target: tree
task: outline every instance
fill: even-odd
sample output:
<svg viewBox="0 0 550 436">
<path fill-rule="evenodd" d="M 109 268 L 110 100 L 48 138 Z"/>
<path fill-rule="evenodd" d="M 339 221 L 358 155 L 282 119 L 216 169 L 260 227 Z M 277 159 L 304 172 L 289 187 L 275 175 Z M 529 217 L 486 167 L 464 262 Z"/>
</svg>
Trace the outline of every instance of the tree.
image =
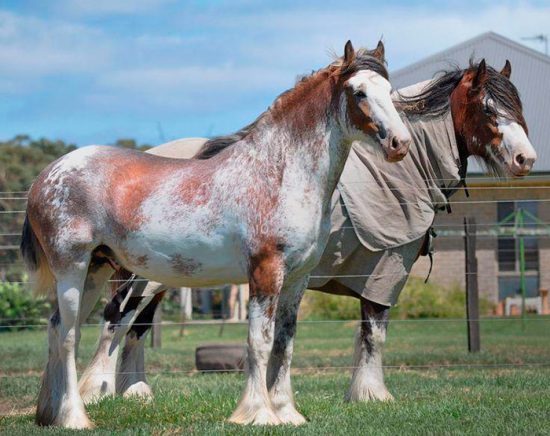
<svg viewBox="0 0 550 436">
<path fill-rule="evenodd" d="M 11 213 L 0 213 L 0 280 L 7 280 L 20 281 L 24 271 L 19 259 L 18 249 L 10 248 L 19 245 L 20 239 L 18 235 L 21 230 L 25 214 L 14 212 L 24 210 L 26 206 L 26 193 L 37 176 L 47 165 L 67 153 L 76 149 L 76 145 L 59 140 L 50 140 L 45 138 L 33 139 L 28 135 L 18 135 L 8 141 L 0 141 L 0 212 L 15 211 Z M 138 145 L 135 140 L 126 138 L 115 141 L 116 146 L 144 151 L 150 147 L 146 145 Z"/>
</svg>

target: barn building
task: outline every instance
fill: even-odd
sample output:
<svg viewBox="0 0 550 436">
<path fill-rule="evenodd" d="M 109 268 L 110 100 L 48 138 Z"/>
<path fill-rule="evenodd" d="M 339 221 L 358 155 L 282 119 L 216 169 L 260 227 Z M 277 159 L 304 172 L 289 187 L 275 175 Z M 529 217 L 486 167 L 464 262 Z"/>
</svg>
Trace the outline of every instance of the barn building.
<svg viewBox="0 0 550 436">
<path fill-rule="evenodd" d="M 452 197 L 452 215 L 440 211 L 434 224 L 441 235 L 436 238 L 433 272 L 430 281 L 444 286 L 461 285 L 465 284 L 463 239 L 457 233 L 462 229 L 464 216 L 474 216 L 478 224 L 478 230 L 488 233 L 512 213 L 521 209 L 528 212 L 525 219 L 526 229 L 536 229 L 531 236 L 525 237 L 525 271 L 527 296 L 538 296 L 541 288 L 550 289 L 550 238 L 540 234 L 550 229 L 550 147 L 548 141 L 550 134 L 550 57 L 492 32 L 488 32 L 414 63 L 391 74 L 393 86 L 399 88 L 432 78 L 437 72 L 448 69 L 451 64 L 466 67 L 472 54 L 476 60 L 485 58 L 488 64 L 499 70 L 504 66 L 506 59 L 510 60 L 512 67 L 511 80 L 519 90 L 524 106 L 524 113 L 529 129 L 529 137 L 538 154 L 538 159 L 530 176 L 522 180 L 498 180 L 484 174 L 474 161 L 469 162 L 468 175 L 470 198 L 466 198 L 462 190 Z M 478 282 L 481 295 L 493 303 L 497 303 L 519 292 L 520 274 L 520 252 L 519 239 L 514 236 L 478 236 Z M 420 258 L 411 275 L 425 277 L 429 264 L 426 258 Z"/>
</svg>

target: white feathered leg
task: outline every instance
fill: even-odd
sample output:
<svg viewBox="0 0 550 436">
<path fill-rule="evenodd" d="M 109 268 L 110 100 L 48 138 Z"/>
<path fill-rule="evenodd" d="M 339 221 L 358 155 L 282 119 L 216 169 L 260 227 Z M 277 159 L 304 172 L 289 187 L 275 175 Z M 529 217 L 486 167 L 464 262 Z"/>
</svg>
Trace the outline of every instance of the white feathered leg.
<svg viewBox="0 0 550 436">
<path fill-rule="evenodd" d="M 152 299 L 154 295 L 145 295 L 141 281 L 122 292 L 117 294 L 105 308 L 102 331 L 97 349 L 90 363 L 82 375 L 79 387 L 82 397 L 86 403 L 94 402 L 105 396 L 114 395 L 116 391 L 116 379 L 118 356 L 121 342 L 139 314 Z"/>
<path fill-rule="evenodd" d="M 355 352 L 353 365 L 354 369 L 350 388 L 346 396 L 347 401 L 363 401 L 378 400 L 385 401 L 394 399 L 385 386 L 382 362 L 382 352 L 385 341 L 389 314 L 389 307 L 380 305 L 363 299 L 361 301 L 362 323 L 356 336 Z"/>
<path fill-rule="evenodd" d="M 281 423 L 273 409 L 268 393 L 266 383 L 266 373 L 269 356 L 273 345 L 274 319 L 277 308 L 277 295 L 254 295 L 250 298 L 249 305 L 248 365 L 246 386 L 239 404 L 229 419 L 232 423 L 243 424 L 272 425 Z"/>
<path fill-rule="evenodd" d="M 144 364 L 144 345 L 147 335 L 146 331 L 140 338 L 135 331 L 131 330 L 127 334 L 124 347 L 121 356 L 121 361 L 116 381 L 117 385 L 117 393 L 121 393 L 125 397 L 139 397 L 146 400 L 151 400 L 153 397 L 153 393 L 146 379 Z"/>
<path fill-rule="evenodd" d="M 275 328 L 275 338 L 272 352 L 269 360 L 267 382 L 272 403 L 275 411 L 282 423 L 298 425 L 305 423 L 305 419 L 296 409 L 291 385 L 290 372 L 297 318 L 298 308 L 304 292 L 307 278 L 282 290 L 278 306 Z"/>
<path fill-rule="evenodd" d="M 146 289 L 148 294 L 154 293 L 155 295 L 146 307 L 141 312 L 127 334 L 125 344 L 121 355 L 119 369 L 117 373 L 116 384 L 117 393 L 121 393 L 124 397 L 137 396 L 146 399 L 151 399 L 153 395 L 151 388 L 147 383 L 144 364 L 144 354 L 145 340 L 153 322 L 156 310 L 162 299 L 165 293 L 165 287 L 157 282 L 158 289 L 153 289 L 154 283 L 150 281 Z"/>
<path fill-rule="evenodd" d="M 57 273 L 57 293 L 58 311 L 51 317 L 49 325 L 49 353 L 47 366 L 43 376 L 38 400 L 36 420 L 39 425 L 56 425 L 68 428 L 79 429 L 91 428 L 92 424 L 85 411 L 83 402 L 79 394 L 76 367 L 76 350 L 79 327 L 78 319 L 83 289 L 88 265 L 88 260 L 72 264 L 66 274 Z"/>
</svg>

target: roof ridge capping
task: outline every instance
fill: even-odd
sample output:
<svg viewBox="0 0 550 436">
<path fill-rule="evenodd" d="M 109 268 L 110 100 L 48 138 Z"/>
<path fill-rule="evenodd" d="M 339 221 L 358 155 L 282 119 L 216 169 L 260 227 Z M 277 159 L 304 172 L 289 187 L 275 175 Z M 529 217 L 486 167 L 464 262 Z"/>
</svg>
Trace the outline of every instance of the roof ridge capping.
<svg viewBox="0 0 550 436">
<path fill-rule="evenodd" d="M 524 52 L 536 58 L 541 61 L 550 65 L 550 57 L 536 50 L 519 43 L 492 31 L 488 31 L 462 42 L 423 58 L 407 66 L 391 72 L 392 79 L 415 70 L 423 66 L 428 62 L 435 61 L 451 61 L 449 54 L 475 44 L 480 40 L 491 39 L 508 46 L 513 49 Z M 441 58 L 443 54 L 445 57 Z"/>
</svg>

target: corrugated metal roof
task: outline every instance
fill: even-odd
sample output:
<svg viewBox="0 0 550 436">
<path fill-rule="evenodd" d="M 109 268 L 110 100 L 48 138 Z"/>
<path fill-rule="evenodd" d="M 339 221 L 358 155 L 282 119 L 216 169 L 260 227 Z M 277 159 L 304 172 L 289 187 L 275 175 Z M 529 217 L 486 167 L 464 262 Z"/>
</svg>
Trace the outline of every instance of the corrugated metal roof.
<svg viewBox="0 0 550 436">
<path fill-rule="evenodd" d="M 457 65 L 464 68 L 468 65 L 469 60 L 472 55 L 478 60 L 484 57 L 488 64 L 499 70 L 504 66 L 506 59 L 510 60 L 512 67 L 512 73 L 511 80 L 519 90 L 524 107 L 524 113 L 529 129 L 529 137 L 539 156 L 532 172 L 550 172 L 550 166 L 550 85 L 550 57 L 513 41 L 493 32 L 487 32 L 401 69 L 391 73 L 391 80 L 394 87 L 399 88 L 432 78 L 437 72 L 448 69 L 450 65 Z M 470 172 L 480 172 L 479 167 L 470 164 Z"/>
</svg>

